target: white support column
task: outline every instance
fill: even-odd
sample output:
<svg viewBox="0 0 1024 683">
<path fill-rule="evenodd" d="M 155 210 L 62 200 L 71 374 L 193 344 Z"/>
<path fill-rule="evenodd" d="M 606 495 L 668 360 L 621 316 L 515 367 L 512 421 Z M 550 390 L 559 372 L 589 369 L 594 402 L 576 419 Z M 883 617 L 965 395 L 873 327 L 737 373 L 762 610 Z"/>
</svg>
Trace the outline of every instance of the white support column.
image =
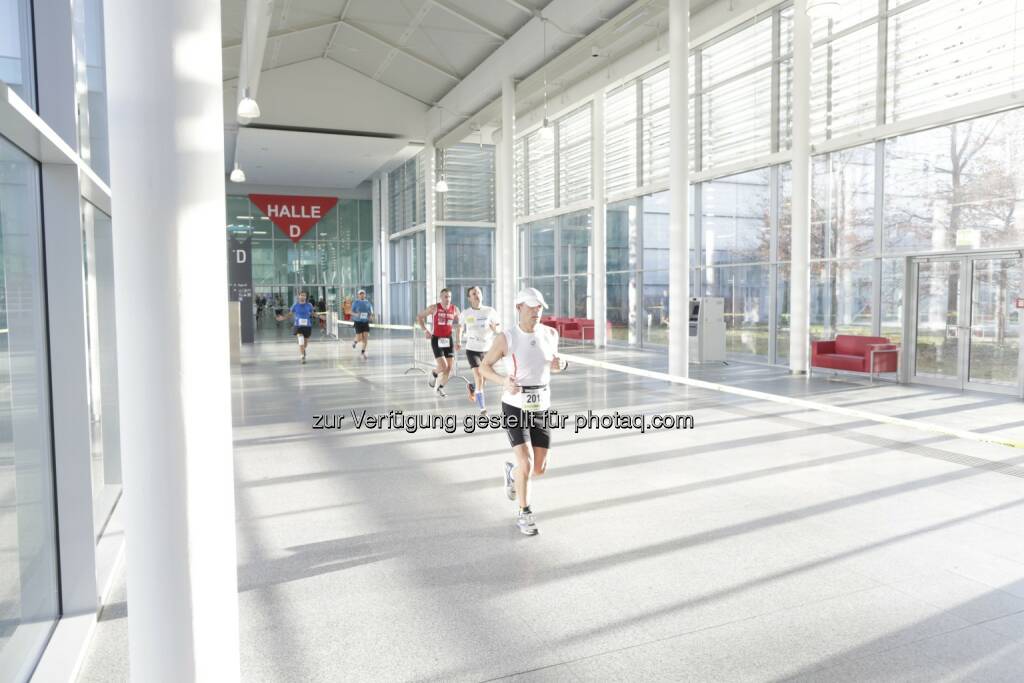
<svg viewBox="0 0 1024 683">
<path fill-rule="evenodd" d="M 380 304 L 379 320 L 383 323 L 390 323 L 390 285 L 392 276 L 391 272 L 390 255 L 389 224 L 390 225 L 388 196 L 389 190 L 389 182 L 387 173 L 381 173 L 378 180 L 379 190 L 377 197 L 379 203 L 377 209 L 380 249 L 379 254 L 381 265 L 381 291 L 378 297 Z"/>
<path fill-rule="evenodd" d="M 514 192 L 514 159 L 513 155 L 515 131 L 515 85 L 513 77 L 506 77 L 502 82 L 501 113 L 501 137 L 498 158 L 500 168 L 497 176 L 498 184 L 499 213 L 497 218 L 498 244 L 498 258 L 501 263 L 501 272 L 496 289 L 501 291 L 499 315 L 506 326 L 514 322 L 513 303 L 517 288 L 517 241 L 515 221 Z"/>
<path fill-rule="evenodd" d="M 426 169 L 424 174 L 425 190 L 425 244 L 426 302 L 432 303 L 438 300 L 440 287 L 439 280 L 437 252 L 437 242 L 435 230 L 435 196 L 436 168 L 436 149 L 433 142 L 429 142 L 424 147 L 423 153 L 426 161 Z"/>
<path fill-rule="evenodd" d="M 374 177 L 371 182 L 373 253 L 374 262 L 373 267 L 373 280 L 375 292 L 373 304 L 377 322 L 385 322 L 387 296 L 386 292 L 387 286 L 385 281 L 386 277 L 387 265 L 385 260 L 386 254 L 385 244 L 381 229 L 381 204 L 380 197 L 381 181 L 379 177 Z"/>
<path fill-rule="evenodd" d="M 592 109 L 592 166 L 593 172 L 592 179 L 594 191 L 592 283 L 593 291 L 594 343 L 596 348 L 607 346 L 607 282 L 605 180 L 604 92 L 598 92 L 594 98 Z"/>
<path fill-rule="evenodd" d="M 220 5 L 206 0 L 107 0 L 105 15 L 114 246 L 119 379 L 126 530 L 130 675 L 136 681 L 239 681 L 238 613 L 228 325 L 210 322 L 229 318 L 226 297 L 210 295 L 224 290 L 227 265 L 222 248 L 211 248 L 210 229 L 223 224 L 225 197 Z"/>
<path fill-rule="evenodd" d="M 671 202 L 670 212 L 669 353 L 669 374 L 688 377 L 689 349 L 689 236 L 688 215 L 689 183 L 688 106 L 689 0 L 670 0 L 669 13 L 671 163 L 670 172 Z"/>
<path fill-rule="evenodd" d="M 810 18 L 806 15 L 807 0 L 795 0 L 793 39 L 792 142 L 792 256 L 790 286 L 790 369 L 795 374 L 805 374 L 808 369 L 809 326 L 809 261 L 810 255 L 809 230 L 811 207 L 810 106 L 811 56 L 811 35 Z"/>
</svg>

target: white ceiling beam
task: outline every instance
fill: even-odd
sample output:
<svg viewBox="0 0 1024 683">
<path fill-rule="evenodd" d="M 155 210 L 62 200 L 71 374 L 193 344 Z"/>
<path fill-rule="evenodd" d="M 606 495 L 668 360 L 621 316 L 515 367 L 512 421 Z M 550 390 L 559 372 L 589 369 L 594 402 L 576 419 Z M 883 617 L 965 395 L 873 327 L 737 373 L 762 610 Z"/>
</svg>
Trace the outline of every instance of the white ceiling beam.
<svg viewBox="0 0 1024 683">
<path fill-rule="evenodd" d="M 430 3 L 436 7 L 469 24 L 484 33 L 502 43 L 506 42 L 506 37 L 489 27 L 459 11 L 457 8 L 453 7 L 442 0 L 429 0 Z"/>
<path fill-rule="evenodd" d="M 341 21 L 342 24 L 394 51 L 401 54 L 457 82 L 461 80 L 461 77 L 429 61 L 419 57 L 400 46 L 393 43 L 349 21 Z"/>
<path fill-rule="evenodd" d="M 268 38 L 279 38 L 310 31 L 331 27 L 338 27 L 343 25 L 394 51 L 399 52 L 411 59 L 455 81 L 460 81 L 461 77 L 427 60 L 423 59 L 403 48 L 383 38 L 348 20 L 339 19 L 276 32 L 268 34 Z M 222 46 L 222 50 L 235 49 L 239 48 L 240 44 L 235 43 Z"/>
<path fill-rule="evenodd" d="M 532 17 L 536 14 L 536 10 L 526 5 L 518 0 L 504 0 L 509 4 L 518 9 L 526 13 Z"/>
<path fill-rule="evenodd" d="M 268 34 L 269 39 L 279 38 L 330 27 L 335 27 L 346 22 L 340 20 L 334 20 L 301 26 L 273 32 Z M 223 45 L 222 50 L 238 49 L 242 44 L 237 42 Z"/>
<path fill-rule="evenodd" d="M 333 47 L 341 21 L 344 21 L 351 3 L 351 0 L 345 0 L 345 3 L 339 16 L 338 23 L 336 23 L 323 53 L 322 58 L 327 58 L 329 53 Z"/>
</svg>

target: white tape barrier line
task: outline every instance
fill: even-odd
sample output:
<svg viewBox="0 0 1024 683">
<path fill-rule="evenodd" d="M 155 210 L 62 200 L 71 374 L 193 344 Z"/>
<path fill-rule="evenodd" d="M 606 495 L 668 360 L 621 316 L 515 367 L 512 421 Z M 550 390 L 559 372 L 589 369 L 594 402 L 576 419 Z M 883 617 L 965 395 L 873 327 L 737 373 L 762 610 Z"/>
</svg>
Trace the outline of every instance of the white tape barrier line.
<svg viewBox="0 0 1024 683">
<path fill-rule="evenodd" d="M 410 325 L 398 325 L 375 323 L 371 322 L 371 331 L 374 329 L 388 329 L 408 331 L 418 329 L 418 327 Z M 354 326 L 354 321 L 339 320 L 337 324 L 342 325 Z"/>
<path fill-rule="evenodd" d="M 970 431 L 951 428 L 936 424 L 883 415 L 857 409 L 814 402 L 809 400 L 788 397 L 700 380 L 681 377 L 660 372 L 635 368 L 623 365 L 566 354 L 559 354 L 562 359 L 583 365 L 679 384 L 792 406 L 887 424 L 902 426 L 917 430 L 950 436 L 955 438 L 1016 448 L 1024 448 L 1024 442 L 992 436 Z"/>
</svg>

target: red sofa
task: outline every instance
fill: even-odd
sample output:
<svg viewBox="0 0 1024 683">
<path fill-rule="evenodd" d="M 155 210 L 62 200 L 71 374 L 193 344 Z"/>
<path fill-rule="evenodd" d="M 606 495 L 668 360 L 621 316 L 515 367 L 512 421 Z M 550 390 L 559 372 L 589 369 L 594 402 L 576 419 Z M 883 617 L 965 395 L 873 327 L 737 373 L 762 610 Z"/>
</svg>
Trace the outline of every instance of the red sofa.
<svg viewBox="0 0 1024 683">
<path fill-rule="evenodd" d="M 554 328 L 558 331 L 560 337 L 565 339 L 584 340 L 594 340 L 594 333 L 595 323 L 593 319 L 570 317 L 545 317 L 540 321 L 544 324 Z M 610 337 L 611 324 L 608 322 L 607 327 Z"/>
<path fill-rule="evenodd" d="M 864 373 L 896 372 L 898 367 L 898 355 L 899 345 L 891 343 L 888 338 L 847 335 L 837 335 L 833 341 L 812 341 L 811 367 L 813 367 Z M 874 368 L 870 368 L 871 350 L 880 351 L 885 350 L 889 352 L 874 354 Z"/>
</svg>

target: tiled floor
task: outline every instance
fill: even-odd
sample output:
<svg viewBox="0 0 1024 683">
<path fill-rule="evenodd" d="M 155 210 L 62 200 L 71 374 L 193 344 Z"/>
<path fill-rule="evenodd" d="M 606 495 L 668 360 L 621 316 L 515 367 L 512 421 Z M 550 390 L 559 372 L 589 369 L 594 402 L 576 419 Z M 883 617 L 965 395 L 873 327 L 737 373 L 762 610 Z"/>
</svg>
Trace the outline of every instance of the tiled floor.
<svg viewBox="0 0 1024 683">
<path fill-rule="evenodd" d="M 294 344 L 262 343 L 246 350 L 233 379 L 243 681 L 575 680 L 802 681 L 1019 681 L 1024 670 L 1024 452 L 703 391 L 577 366 L 553 382 L 554 404 L 564 412 L 689 413 L 696 421 L 692 431 L 572 430 L 556 433 L 550 471 L 535 486 L 534 506 L 541 535 L 526 539 L 514 529 L 511 504 L 502 495 L 500 471 L 509 449 L 501 432 L 312 430 L 312 416 L 357 410 L 468 414 L 472 407 L 455 383 L 447 401 L 432 397 L 421 374 L 408 374 L 409 342 L 397 340 L 372 347 L 370 361 L 358 361 L 349 345 L 316 340 L 307 366 L 297 364 Z M 796 380 L 779 371 L 734 365 L 710 375 L 767 391 L 799 395 L 925 420 L 956 420 L 958 426 L 1021 435 L 1022 405 L 996 396 L 948 394 L 914 386 L 866 386 L 826 380 Z M 103 614 L 81 681 L 126 680 L 126 612 L 122 585 Z M 654 365 L 658 357 L 626 353 L 613 360 Z"/>
</svg>

